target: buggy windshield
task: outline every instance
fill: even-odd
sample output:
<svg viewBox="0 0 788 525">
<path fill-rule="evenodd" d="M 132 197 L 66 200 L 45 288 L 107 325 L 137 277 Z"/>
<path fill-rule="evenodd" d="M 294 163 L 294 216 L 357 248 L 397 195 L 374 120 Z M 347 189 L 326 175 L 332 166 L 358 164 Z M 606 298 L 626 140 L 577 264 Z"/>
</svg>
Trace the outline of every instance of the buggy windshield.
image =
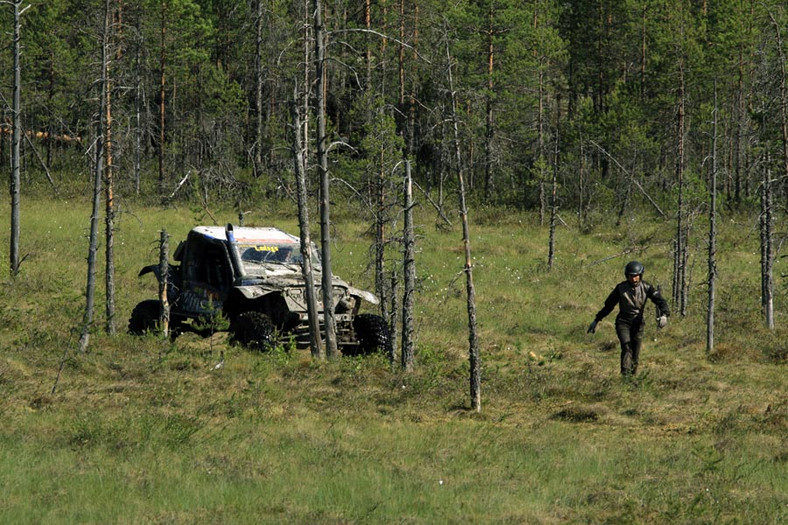
<svg viewBox="0 0 788 525">
<path fill-rule="evenodd" d="M 302 263 L 303 257 L 298 243 L 288 242 L 267 242 L 260 244 L 249 244 L 239 243 L 237 246 L 243 264 L 246 270 L 252 269 L 262 264 L 299 265 Z M 312 246 L 312 264 L 319 267 L 319 261 L 317 254 L 316 247 Z"/>
</svg>

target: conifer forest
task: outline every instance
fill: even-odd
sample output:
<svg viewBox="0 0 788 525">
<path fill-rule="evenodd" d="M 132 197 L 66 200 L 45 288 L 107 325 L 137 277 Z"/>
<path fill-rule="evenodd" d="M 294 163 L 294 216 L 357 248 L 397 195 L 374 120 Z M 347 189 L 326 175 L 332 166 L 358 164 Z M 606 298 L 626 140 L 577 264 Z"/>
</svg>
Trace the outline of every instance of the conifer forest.
<svg viewBox="0 0 788 525">
<path fill-rule="evenodd" d="M 631 207 L 643 205 L 659 215 L 680 216 L 687 225 L 708 200 L 708 182 L 714 169 L 723 206 L 758 206 L 763 181 L 773 181 L 777 207 L 788 195 L 788 106 L 785 39 L 788 21 L 784 3 L 777 0 L 590 0 L 581 2 L 500 0 L 305 0 L 288 2 L 277 0 L 6 0 L 0 3 L 3 40 L 0 62 L 2 169 L 8 169 L 11 152 L 15 68 L 19 70 L 19 119 L 25 137 L 20 145 L 25 176 L 61 185 L 91 169 L 96 136 L 104 129 L 119 196 L 145 192 L 176 199 L 189 194 L 234 199 L 291 192 L 294 133 L 301 133 L 308 174 L 314 174 L 316 87 L 322 85 L 331 175 L 364 196 L 400 177 L 393 168 L 405 157 L 411 160 L 414 180 L 438 207 L 455 184 L 454 171 L 464 169 L 468 192 L 475 201 L 545 212 L 554 204 L 589 227 L 602 215 L 623 217 Z M 316 82 L 316 50 L 325 53 L 319 68 L 324 82 Z M 302 125 L 294 129 L 293 110 Z"/>
</svg>

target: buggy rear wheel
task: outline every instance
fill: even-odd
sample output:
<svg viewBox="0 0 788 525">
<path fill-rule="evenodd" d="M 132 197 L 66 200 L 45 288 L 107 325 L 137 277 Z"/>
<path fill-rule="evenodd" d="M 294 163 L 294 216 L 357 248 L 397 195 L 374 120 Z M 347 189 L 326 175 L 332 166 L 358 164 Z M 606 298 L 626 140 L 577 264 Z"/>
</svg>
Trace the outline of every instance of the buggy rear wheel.
<svg viewBox="0 0 788 525">
<path fill-rule="evenodd" d="M 159 323 L 161 311 L 159 300 L 144 300 L 136 305 L 133 310 L 128 325 L 128 332 L 133 335 L 143 335 L 149 332 L 156 330 Z"/>
</svg>

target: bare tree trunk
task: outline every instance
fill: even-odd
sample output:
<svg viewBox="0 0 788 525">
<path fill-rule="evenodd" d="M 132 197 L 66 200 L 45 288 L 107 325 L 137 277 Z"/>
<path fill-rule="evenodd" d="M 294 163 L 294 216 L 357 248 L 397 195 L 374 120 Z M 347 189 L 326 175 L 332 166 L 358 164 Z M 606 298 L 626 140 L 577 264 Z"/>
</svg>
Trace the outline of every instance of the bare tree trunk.
<svg viewBox="0 0 788 525">
<path fill-rule="evenodd" d="M 539 172 L 539 180 L 540 222 L 540 226 L 544 225 L 546 209 L 544 170 L 545 162 L 545 156 L 544 119 L 544 72 L 540 63 L 538 71 L 538 101 L 537 124 L 538 159 L 537 163 Z"/>
<path fill-rule="evenodd" d="M 687 310 L 687 295 L 686 266 L 688 258 L 687 244 L 687 228 L 684 222 L 685 217 L 684 202 L 684 163 L 685 101 L 684 69 L 682 63 L 680 63 L 678 123 L 677 128 L 678 150 L 676 165 L 678 189 L 677 219 L 674 258 L 673 285 L 673 301 L 682 316 L 686 316 Z"/>
<path fill-rule="evenodd" d="M 159 133 L 158 166 L 159 190 L 162 197 L 165 193 L 165 174 L 164 170 L 165 148 L 165 126 L 166 122 L 165 115 L 165 96 L 166 78 L 165 74 L 166 58 L 166 35 L 167 3 L 162 1 L 161 8 L 161 18 L 160 37 L 161 41 L 160 58 L 159 113 Z"/>
<path fill-rule="evenodd" d="M 552 270 L 555 257 L 555 236 L 556 230 L 558 209 L 557 198 L 557 192 L 558 180 L 557 176 L 558 170 L 558 156 L 559 140 L 558 133 L 556 133 L 555 155 L 552 175 L 551 192 L 549 234 L 548 261 L 548 269 Z"/>
<path fill-rule="evenodd" d="M 375 230 L 376 234 L 375 245 L 375 285 L 376 291 L 380 300 L 380 311 L 381 315 L 384 319 L 389 320 L 389 309 L 388 299 L 389 289 L 387 279 L 385 272 L 385 247 L 386 241 L 385 226 L 387 221 L 386 214 L 385 192 L 384 153 L 383 147 L 381 145 L 380 158 L 380 166 L 376 183 L 377 203 L 377 210 L 375 214 Z"/>
<path fill-rule="evenodd" d="M 403 234 L 404 256 L 403 270 L 404 276 L 404 289 L 402 309 L 403 313 L 402 324 L 402 352 L 401 356 L 402 368 L 409 373 L 413 370 L 414 352 L 415 345 L 414 338 L 414 300 L 416 273 L 415 268 L 415 238 L 413 228 L 413 200 L 411 170 L 410 161 L 405 161 L 406 174 L 404 184 L 404 217 Z"/>
<path fill-rule="evenodd" d="M 160 236 L 160 246 L 159 269 L 161 277 L 159 281 L 160 320 L 160 328 L 164 339 L 169 338 L 170 326 L 170 307 L 168 295 L 169 275 L 169 237 L 166 230 L 162 230 Z"/>
<path fill-rule="evenodd" d="M 495 60 L 494 35 L 494 10 L 493 5 L 491 2 L 488 13 L 487 43 L 487 92 L 485 95 L 485 112 L 486 116 L 484 149 L 485 195 L 486 199 L 490 199 L 494 191 L 493 171 L 492 167 L 494 128 L 493 97 L 493 90 L 494 86 L 493 77 Z"/>
<path fill-rule="evenodd" d="M 761 249 L 761 271 L 762 311 L 768 328 L 774 329 L 773 304 L 773 233 L 772 196 L 771 161 L 767 151 L 767 159 L 761 189 L 761 206 L 760 227 Z"/>
<path fill-rule="evenodd" d="M 20 264 L 19 248 L 20 234 L 20 202 L 21 180 L 21 153 L 20 149 L 22 133 L 21 122 L 21 16 L 30 6 L 20 10 L 22 0 L 14 0 L 13 5 L 14 10 L 13 57 L 14 79 L 13 83 L 12 108 L 13 129 L 12 137 L 10 193 L 11 203 L 10 260 L 10 275 L 12 279 L 18 275 Z"/>
<path fill-rule="evenodd" d="M 305 151 L 301 139 L 301 120 L 299 112 L 299 96 L 297 86 L 294 91 L 291 109 L 293 121 L 294 146 L 293 150 L 297 192 L 299 229 L 302 257 L 302 272 L 305 282 L 305 287 L 311 351 L 312 357 L 316 359 L 325 359 L 320 334 L 317 302 L 314 282 L 314 273 L 312 265 L 312 247 L 308 209 L 308 202 L 306 180 L 306 172 L 304 163 Z"/>
<path fill-rule="evenodd" d="M 94 180 L 93 199 L 89 241 L 89 251 L 87 261 L 86 305 L 84 313 L 82 329 L 79 342 L 79 352 L 86 352 L 89 344 L 90 330 L 93 324 L 96 280 L 96 263 L 98 247 L 98 231 L 100 200 L 105 157 L 104 146 L 105 140 L 104 133 L 106 129 L 106 82 L 108 54 L 108 30 L 109 18 L 105 15 L 104 28 L 102 39 L 102 77 L 100 99 L 100 105 L 98 116 Z"/>
<path fill-rule="evenodd" d="M 257 9 L 255 23 L 256 34 L 255 65 L 256 86 L 255 93 L 256 126 L 255 135 L 254 172 L 255 176 L 259 176 L 261 172 L 262 161 L 263 135 L 264 120 L 263 117 L 263 76 L 262 57 L 263 35 L 263 0 L 257 0 Z M 300 131 L 297 127 L 295 131 Z"/>
<path fill-rule="evenodd" d="M 640 73 L 640 93 L 641 101 L 645 96 L 646 77 L 647 41 L 647 3 L 644 1 L 642 9 L 641 41 Z"/>
<path fill-rule="evenodd" d="M 327 358 L 337 357 L 336 327 L 334 314 L 333 283 L 331 265 L 331 243 L 330 220 L 329 179 L 328 170 L 325 102 L 326 92 L 325 49 L 325 30 L 322 18 L 322 0 L 314 0 L 315 54 L 317 89 L 317 148 L 318 168 L 320 183 L 320 211 L 322 266 L 322 289 L 324 313 L 324 323 L 326 350 Z"/>
<path fill-rule="evenodd" d="M 398 304 L 398 293 L 399 279 L 396 268 L 392 268 L 390 276 L 390 318 L 388 323 L 390 335 L 390 345 L 388 349 L 389 355 L 388 355 L 391 366 L 394 367 L 396 360 L 396 350 L 398 347 Z"/>
<path fill-rule="evenodd" d="M 136 57 L 135 62 L 135 119 L 136 125 L 135 134 L 134 157 L 134 172 L 135 194 L 139 195 L 140 191 L 141 173 L 141 158 L 143 135 L 142 126 L 143 90 L 141 54 L 142 42 L 142 35 L 140 17 L 138 17 L 137 34 L 137 46 L 135 52 Z"/>
<path fill-rule="evenodd" d="M 303 77 L 303 113 L 304 117 L 303 126 L 303 138 L 302 142 L 303 154 L 302 158 L 305 174 L 309 173 L 309 153 L 310 141 L 309 124 L 310 104 L 310 90 L 308 86 L 310 86 L 310 33 L 311 25 L 309 19 L 309 10 L 310 0 L 304 0 L 304 15 L 305 13 L 303 39 L 304 37 L 303 48 L 304 74 Z"/>
<path fill-rule="evenodd" d="M 707 322 L 707 339 L 706 352 L 708 356 L 714 349 L 714 339 L 716 279 L 717 274 L 716 261 L 716 246 L 717 232 L 716 228 L 717 186 L 717 140 L 718 117 L 717 98 L 716 79 L 714 96 L 715 100 L 714 107 L 712 147 L 712 165 L 710 181 L 709 229 L 708 256 L 708 299 Z"/>
<path fill-rule="evenodd" d="M 105 94 L 105 145 L 106 167 L 105 174 L 106 178 L 105 193 L 105 286 L 106 290 L 105 305 L 105 311 L 106 315 L 105 324 L 106 333 L 113 336 L 116 332 L 115 313 L 115 271 L 114 248 L 114 226 L 115 214 L 112 146 L 112 126 L 111 93 L 112 85 L 110 77 L 110 50 L 108 49 L 104 53 L 106 57 L 103 76 L 103 90 Z M 112 27 L 109 22 L 112 21 L 110 0 L 106 0 L 105 6 L 106 14 L 105 30 L 107 34 L 104 38 L 104 45 L 109 48 L 111 40 L 109 33 Z"/>
<path fill-rule="evenodd" d="M 459 205 L 462 224 L 465 259 L 464 271 L 466 275 L 466 288 L 469 334 L 469 348 L 470 386 L 471 408 L 477 412 L 481 412 L 481 366 L 480 362 L 476 316 L 475 291 L 473 280 L 473 268 L 472 263 L 469 227 L 463 164 L 460 145 L 456 99 L 456 94 L 454 90 L 452 72 L 452 60 L 447 43 L 447 53 L 449 90 L 451 97 L 451 104 L 454 145 L 457 167 Z"/>
<path fill-rule="evenodd" d="M 371 89 L 372 63 L 372 48 L 369 36 L 369 34 L 365 34 L 365 89 Z M 364 10 L 365 27 L 368 31 L 371 30 L 371 0 L 365 0 Z"/>
</svg>

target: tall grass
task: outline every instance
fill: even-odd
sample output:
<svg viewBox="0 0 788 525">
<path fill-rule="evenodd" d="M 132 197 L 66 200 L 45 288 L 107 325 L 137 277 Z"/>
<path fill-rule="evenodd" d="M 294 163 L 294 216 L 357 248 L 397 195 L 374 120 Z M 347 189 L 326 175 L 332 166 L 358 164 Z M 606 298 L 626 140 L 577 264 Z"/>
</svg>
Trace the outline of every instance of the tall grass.
<svg viewBox="0 0 788 525">
<path fill-rule="evenodd" d="M 306 352 L 281 349 L 261 355 L 228 345 L 224 334 L 209 342 L 189 333 L 171 343 L 155 337 L 104 336 L 100 307 L 89 354 L 74 354 L 84 300 L 87 210 L 84 201 L 24 200 L 22 254 L 29 254 L 16 281 L 7 280 L 7 253 L 1 254 L 4 293 L 0 305 L 0 523 L 782 523 L 788 521 L 788 402 L 786 398 L 785 297 L 782 286 L 777 297 L 777 330 L 767 331 L 760 320 L 757 239 L 740 222 L 722 225 L 717 351 L 706 357 L 702 247 L 696 246 L 689 317 L 673 316 L 667 329 L 657 333 L 650 318 L 637 382 L 622 382 L 618 376 L 618 350 L 611 317 L 591 336 L 584 331 L 631 257 L 647 265 L 646 279 L 669 292 L 669 227 L 639 224 L 581 234 L 569 226 L 558 231 L 556 268 L 546 270 L 546 232 L 528 216 L 484 210 L 472 228 L 483 365 L 481 415 L 468 410 L 467 329 L 459 232 L 435 227 L 429 209 L 421 212 L 418 271 L 416 372 L 392 371 L 383 356 L 314 363 Z M 155 296 L 154 280 L 136 277 L 141 266 L 156 262 L 155 243 L 163 227 L 178 241 L 195 223 L 211 223 L 202 209 L 160 209 L 129 203 L 122 212 L 117 241 L 119 331 L 136 301 Z M 335 272 L 361 287 L 372 289 L 366 225 L 340 215 L 336 225 Z M 248 220 L 295 230 L 295 218 L 282 214 Z M 67 362 L 55 393 L 50 393 L 63 352 Z M 219 222 L 235 221 L 233 211 L 211 210 Z M 7 245 L 7 232 L 0 232 L 0 244 Z"/>
</svg>

